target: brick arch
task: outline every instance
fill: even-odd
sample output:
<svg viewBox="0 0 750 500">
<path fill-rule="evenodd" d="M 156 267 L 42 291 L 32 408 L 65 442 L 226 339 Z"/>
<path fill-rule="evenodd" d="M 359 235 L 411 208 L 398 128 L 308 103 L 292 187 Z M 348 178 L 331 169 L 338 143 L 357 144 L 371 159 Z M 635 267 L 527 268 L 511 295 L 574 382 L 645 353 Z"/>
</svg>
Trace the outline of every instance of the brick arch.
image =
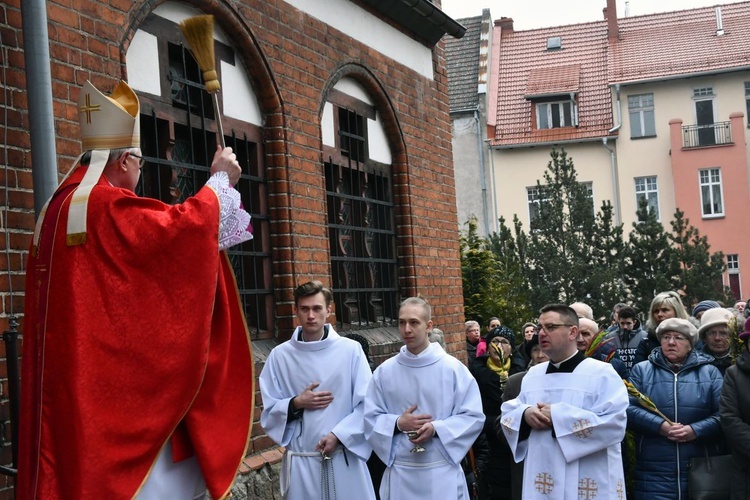
<svg viewBox="0 0 750 500">
<path fill-rule="evenodd" d="M 400 286 L 406 297 L 417 292 L 414 253 L 413 217 L 410 201 L 410 179 L 406 146 L 398 117 L 386 90 L 374 74 L 367 68 L 358 63 L 341 63 L 333 72 L 323 90 L 318 115 L 320 121 L 328 95 L 338 81 L 346 77 L 356 80 L 374 101 L 375 108 L 380 114 L 392 156 L 392 169 L 396 214 L 398 254 L 401 262 L 400 269 Z"/>
<path fill-rule="evenodd" d="M 207 14 L 215 16 L 215 21 L 227 35 L 233 45 L 237 50 L 237 55 L 243 62 L 246 68 L 252 68 L 248 75 L 252 83 L 256 93 L 262 113 L 266 116 L 275 112 L 281 113 L 282 103 L 277 85 L 265 56 L 262 51 L 250 28 L 239 11 L 226 0 L 145 0 L 139 4 L 135 3 L 131 12 L 133 13 L 119 41 L 121 64 L 125 66 L 125 54 L 136 31 L 145 19 L 158 5 L 172 1 L 189 5 Z"/>
<path fill-rule="evenodd" d="M 262 142 L 264 149 L 264 160 L 269 190 L 268 195 L 269 213 L 271 217 L 271 233 L 274 288 L 278 290 L 294 289 L 294 260 L 278 254 L 277 249 L 293 247 L 291 228 L 292 217 L 288 157 L 288 137 L 285 112 L 278 85 L 265 55 L 245 19 L 253 19 L 253 11 L 244 5 L 235 6 L 227 0 L 174 0 L 191 6 L 215 17 L 215 22 L 228 36 L 238 56 L 245 66 L 263 117 Z M 133 4 L 132 14 L 119 42 L 122 72 L 125 72 L 125 55 L 135 32 L 149 14 L 159 5 L 170 0 L 147 0 Z"/>
</svg>

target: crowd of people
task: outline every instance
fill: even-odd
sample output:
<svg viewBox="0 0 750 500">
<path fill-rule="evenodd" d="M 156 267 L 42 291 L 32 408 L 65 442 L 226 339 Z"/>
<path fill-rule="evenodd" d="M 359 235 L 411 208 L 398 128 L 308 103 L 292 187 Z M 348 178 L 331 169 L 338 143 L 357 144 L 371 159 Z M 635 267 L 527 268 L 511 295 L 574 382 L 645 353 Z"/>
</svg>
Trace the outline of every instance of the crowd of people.
<svg viewBox="0 0 750 500">
<path fill-rule="evenodd" d="M 728 307 L 714 300 L 700 301 L 689 313 L 677 291 L 656 294 L 642 324 L 639 312 L 626 303 L 617 303 L 605 325 L 595 322 L 591 308 L 584 303 L 544 307 L 537 323 L 530 322 L 522 325 L 519 346 L 493 348 L 497 338 L 517 338 L 504 327 L 489 328 L 484 337 L 479 337 L 480 326 L 474 321 L 466 322 L 466 341 L 470 370 L 478 382 L 487 422 L 473 449 L 480 465 L 478 499 L 575 498 L 691 499 L 688 478 L 691 459 L 731 454 L 731 499 L 750 499 L 750 352 L 747 347 L 750 336 L 750 304 L 740 301 Z M 575 475 L 586 480 L 574 485 L 559 464 L 554 478 L 555 463 L 569 464 L 573 456 L 581 457 L 576 466 L 580 469 L 595 456 L 601 469 Z M 555 349 L 548 338 L 564 332 L 577 349 Z M 600 443 L 588 454 L 585 444 L 591 444 L 591 439 L 578 439 L 585 434 L 611 437 L 608 447 Z M 579 428 L 572 427 L 576 439 L 569 440 L 564 429 L 571 422 L 579 422 Z M 626 387 L 620 378 L 632 384 L 629 398 L 623 395 Z M 563 401 L 569 389 L 579 393 L 569 401 Z M 488 355 L 479 355 L 481 344 L 488 345 Z M 567 376 L 552 378 L 547 374 L 565 371 Z M 583 365 L 582 361 L 588 358 L 600 362 Z M 643 403 L 638 394 L 653 403 L 653 407 Z M 580 411 L 593 411 L 594 416 L 581 416 Z M 487 446 L 496 437 L 501 446 Z M 616 417 L 612 408 L 624 405 Z M 621 464 L 618 473 L 612 469 L 612 463 Z M 595 476 L 607 472 L 600 482 Z M 588 392 L 592 382 L 597 390 Z"/>
<path fill-rule="evenodd" d="M 581 498 L 690 499 L 688 472 L 691 459 L 733 454 L 732 498 L 747 498 L 750 473 L 750 351 L 742 345 L 750 336 L 750 319 L 746 319 L 744 301 L 728 308 L 706 299 L 687 311 L 678 292 L 656 294 L 643 322 L 638 311 L 626 303 L 616 304 L 606 325 L 595 321 L 591 307 L 583 303 L 546 305 L 536 320 L 523 324 L 518 335 L 495 316 L 482 325 L 473 320 L 465 322 L 467 367 L 446 353 L 444 334 L 433 325 L 429 304 L 418 296 L 404 300 L 399 311 L 399 331 L 404 344 L 398 354 L 373 371 L 366 340 L 340 338 L 326 320 L 331 311 L 331 293 L 318 282 L 310 282 L 295 291 L 295 309 L 300 325 L 290 341 L 273 350 L 259 379 L 264 406 L 260 422 L 273 440 L 286 447 L 282 483 L 285 498 L 336 498 L 336 492 L 366 490 L 360 498 L 455 498 L 462 499 Z"/>
<path fill-rule="evenodd" d="M 374 368 L 364 336 L 338 334 L 328 321 L 333 303 L 332 292 L 315 280 L 294 290 L 294 309 L 299 325 L 290 339 L 271 350 L 259 379 L 263 408 L 259 421 L 270 438 L 285 448 L 280 485 L 285 499 L 416 499 L 619 498 L 678 500 L 691 498 L 689 474 L 691 459 L 731 455 L 731 499 L 750 499 L 750 301 L 727 306 L 705 299 L 688 311 L 677 291 L 657 293 L 646 312 L 618 302 L 606 324 L 599 324 L 586 303 L 545 305 L 536 320 L 522 324 L 518 335 L 497 317 L 465 323 L 467 364 L 446 352 L 444 334 L 433 325 L 430 303 L 420 297 L 406 298 L 399 307 L 398 330 L 404 344 L 396 355 Z M 28 263 L 23 373 L 17 498 L 182 498 L 227 498 L 250 437 L 254 387 L 232 382 L 252 376 L 252 359 L 246 328 L 225 249 L 252 238 L 252 227 L 234 186 L 242 172 L 232 148 L 217 147 L 206 186 L 183 204 L 172 206 L 134 195 L 142 166 L 138 96 L 124 81 L 107 97 L 87 81 L 78 100 L 84 151 L 41 214 Z M 171 328 L 155 337 L 138 326 L 141 317 L 157 317 Z M 154 242 L 170 251 L 167 259 L 153 259 Z M 158 283 L 148 279 L 156 265 L 168 279 Z M 187 257 L 193 271 L 188 288 L 182 272 Z M 467 485 L 467 467 L 477 482 Z M 180 296 L 163 291 L 181 289 Z M 146 294 L 162 300 L 144 301 Z"/>
</svg>

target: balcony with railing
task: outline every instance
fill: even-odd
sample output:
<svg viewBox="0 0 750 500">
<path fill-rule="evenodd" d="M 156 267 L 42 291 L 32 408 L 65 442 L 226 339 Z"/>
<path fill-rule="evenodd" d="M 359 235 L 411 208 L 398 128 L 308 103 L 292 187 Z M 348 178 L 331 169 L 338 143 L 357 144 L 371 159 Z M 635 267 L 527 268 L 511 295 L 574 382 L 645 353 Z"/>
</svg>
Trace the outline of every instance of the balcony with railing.
<svg viewBox="0 0 750 500">
<path fill-rule="evenodd" d="M 683 148 L 693 148 L 732 144 L 731 122 L 729 121 L 703 125 L 694 125 L 682 126 L 682 142 Z"/>
</svg>

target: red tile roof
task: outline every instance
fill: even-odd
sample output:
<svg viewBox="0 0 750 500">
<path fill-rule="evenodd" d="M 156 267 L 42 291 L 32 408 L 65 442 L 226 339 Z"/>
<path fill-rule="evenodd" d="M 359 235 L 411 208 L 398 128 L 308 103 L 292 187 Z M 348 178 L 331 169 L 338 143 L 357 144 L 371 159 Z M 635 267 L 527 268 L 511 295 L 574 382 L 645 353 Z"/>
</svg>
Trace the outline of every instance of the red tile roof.
<svg viewBox="0 0 750 500">
<path fill-rule="evenodd" d="M 493 58 L 498 69 L 498 78 L 492 82 L 491 96 L 497 95 L 497 101 L 488 107 L 498 109 L 492 145 L 496 146 L 531 145 L 542 142 L 575 141 L 607 136 L 613 125 L 610 84 L 671 78 L 692 74 L 750 67 L 750 2 L 721 5 L 724 34 L 717 37 L 715 7 L 710 7 L 618 19 L 619 37 L 613 43 L 608 42 L 606 21 L 579 24 L 525 31 L 502 30 L 497 24 L 494 29 Z M 532 97 L 546 94 L 576 92 L 579 109 L 579 126 L 537 130 L 532 122 Z M 562 49 L 547 50 L 547 38 L 561 36 Z"/>
<path fill-rule="evenodd" d="M 497 25 L 493 36 L 500 37 L 499 54 L 493 55 L 499 67 L 497 114 L 494 143 L 496 146 L 602 137 L 613 127 L 610 92 L 607 83 L 607 62 L 606 58 L 607 22 L 597 22 L 534 30 L 502 33 Z M 532 102 L 524 96 L 555 93 L 567 93 L 573 91 L 578 92 L 579 126 L 537 130 L 532 125 Z M 547 38 L 561 36 L 562 49 L 547 50 Z"/>
<path fill-rule="evenodd" d="M 578 92 L 580 88 L 580 64 L 534 68 L 530 71 L 526 87 L 526 96 L 558 95 L 562 93 Z"/>
<path fill-rule="evenodd" d="M 672 76 L 715 71 L 750 65 L 750 2 L 721 5 L 724 34 L 718 37 L 715 7 L 710 7 L 618 19 L 620 39 L 610 46 L 609 83 L 620 83 L 652 79 L 659 79 Z"/>
</svg>

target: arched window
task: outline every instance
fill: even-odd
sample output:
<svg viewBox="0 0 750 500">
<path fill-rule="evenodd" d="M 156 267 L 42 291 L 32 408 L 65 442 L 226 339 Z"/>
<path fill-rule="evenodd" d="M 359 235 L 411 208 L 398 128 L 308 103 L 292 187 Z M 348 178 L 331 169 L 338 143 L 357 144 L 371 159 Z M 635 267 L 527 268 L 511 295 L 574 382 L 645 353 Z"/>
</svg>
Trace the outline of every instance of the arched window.
<svg viewBox="0 0 750 500">
<path fill-rule="evenodd" d="M 188 6 L 171 2 L 157 8 L 142 24 L 130 44 L 127 55 L 127 64 L 130 83 L 138 94 L 141 104 L 141 144 L 146 163 L 137 191 L 139 195 L 156 198 L 168 203 L 180 203 L 200 189 L 209 178 L 209 167 L 217 145 L 215 117 L 210 95 L 206 93 L 198 65 L 187 49 L 177 24 L 180 19 L 198 13 Z M 269 215 L 259 113 L 253 92 L 241 65 L 228 41 L 219 39 L 215 43 L 217 70 L 222 87 L 222 99 L 232 95 L 232 110 L 225 106 L 222 119 L 226 145 L 232 147 L 242 168 L 242 176 L 237 186 L 245 209 L 252 215 L 254 239 L 229 249 L 228 254 L 237 279 L 238 290 L 253 339 L 273 337 L 274 314 Z"/>
<path fill-rule="evenodd" d="M 399 295 L 395 216 L 390 154 L 385 139 L 385 135 L 374 108 L 363 89 L 351 79 L 342 79 L 329 94 L 322 118 L 324 163 L 333 290 L 339 330 L 350 330 L 395 325 L 398 314 Z"/>
</svg>

